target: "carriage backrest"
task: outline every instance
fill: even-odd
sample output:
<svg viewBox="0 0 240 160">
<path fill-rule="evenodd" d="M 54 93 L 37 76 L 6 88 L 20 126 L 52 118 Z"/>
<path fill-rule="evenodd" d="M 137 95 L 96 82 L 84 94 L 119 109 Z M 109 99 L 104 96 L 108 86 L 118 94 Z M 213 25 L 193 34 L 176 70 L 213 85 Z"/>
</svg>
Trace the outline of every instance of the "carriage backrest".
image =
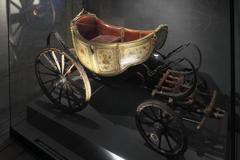
<svg viewBox="0 0 240 160">
<path fill-rule="evenodd" d="M 84 16 L 83 16 L 76 21 L 76 24 L 78 28 L 79 33 L 85 38 L 88 40 L 89 40 L 97 36 L 98 34 L 96 23 L 96 21 L 95 17 L 86 15 Z"/>
<path fill-rule="evenodd" d="M 136 30 L 132 29 L 128 29 L 123 27 L 116 26 L 108 24 L 92 15 L 85 15 L 83 16 L 77 20 L 76 24 L 79 32 L 85 39 L 90 40 L 94 38 L 99 35 L 112 35 L 118 37 L 120 37 L 121 41 L 122 42 L 126 42 L 136 40 L 149 34 L 153 31 L 150 30 L 148 31 Z"/>
<path fill-rule="evenodd" d="M 124 41 L 126 42 L 135 40 L 145 36 L 151 33 L 151 31 L 144 31 L 129 29 L 125 28 L 124 31 Z"/>
<path fill-rule="evenodd" d="M 96 19 L 96 23 L 99 35 L 112 35 L 117 36 L 122 38 L 123 36 L 123 31 L 122 27 L 115 26 L 108 24 L 105 23 L 101 20 L 100 19 Z"/>
</svg>

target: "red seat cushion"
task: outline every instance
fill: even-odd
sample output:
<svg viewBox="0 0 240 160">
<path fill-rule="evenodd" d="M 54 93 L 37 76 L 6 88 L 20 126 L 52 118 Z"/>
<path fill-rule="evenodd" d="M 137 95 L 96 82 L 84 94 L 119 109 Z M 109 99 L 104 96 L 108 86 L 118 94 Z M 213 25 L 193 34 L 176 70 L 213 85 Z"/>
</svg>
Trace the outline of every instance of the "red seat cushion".
<svg viewBox="0 0 240 160">
<path fill-rule="evenodd" d="M 108 35 L 100 35 L 90 40 L 90 42 L 107 43 L 121 42 L 121 37 L 120 36 Z"/>
</svg>

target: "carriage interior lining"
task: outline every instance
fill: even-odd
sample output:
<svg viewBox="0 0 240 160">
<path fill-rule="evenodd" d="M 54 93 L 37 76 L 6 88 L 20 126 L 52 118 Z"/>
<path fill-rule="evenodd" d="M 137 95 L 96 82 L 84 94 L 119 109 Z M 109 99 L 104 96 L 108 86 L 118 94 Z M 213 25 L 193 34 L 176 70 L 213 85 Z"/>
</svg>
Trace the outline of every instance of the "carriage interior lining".
<svg viewBox="0 0 240 160">
<path fill-rule="evenodd" d="M 79 18 L 76 22 L 77 27 L 80 34 L 86 39 L 91 42 L 104 43 L 105 43 L 126 42 L 136 40 L 149 34 L 153 31 L 150 30 L 147 31 L 143 30 L 138 30 L 128 29 L 123 27 L 115 26 L 108 24 L 98 18 L 94 16 L 88 15 L 84 15 Z"/>
</svg>

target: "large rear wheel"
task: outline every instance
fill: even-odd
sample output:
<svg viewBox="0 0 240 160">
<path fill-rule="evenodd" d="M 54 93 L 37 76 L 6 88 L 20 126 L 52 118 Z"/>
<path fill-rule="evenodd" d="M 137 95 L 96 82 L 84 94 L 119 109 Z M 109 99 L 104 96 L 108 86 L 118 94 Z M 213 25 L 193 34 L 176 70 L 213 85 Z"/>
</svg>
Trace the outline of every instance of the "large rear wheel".
<svg viewBox="0 0 240 160">
<path fill-rule="evenodd" d="M 75 112 L 84 109 L 91 96 L 91 88 L 89 80 L 85 72 L 83 67 L 76 60 L 65 53 L 65 52 L 55 48 L 48 48 L 43 50 L 36 59 L 35 66 L 35 70 L 36 76 L 40 85 L 40 86 L 45 94 L 56 106 L 62 110 L 71 112 Z"/>
</svg>

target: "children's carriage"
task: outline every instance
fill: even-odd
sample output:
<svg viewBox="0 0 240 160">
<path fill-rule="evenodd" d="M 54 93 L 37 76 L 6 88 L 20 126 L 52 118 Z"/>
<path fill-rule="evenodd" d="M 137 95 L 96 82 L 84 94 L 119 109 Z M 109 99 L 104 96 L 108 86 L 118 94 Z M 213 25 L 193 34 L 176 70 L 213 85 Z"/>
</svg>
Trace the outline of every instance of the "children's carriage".
<svg viewBox="0 0 240 160">
<path fill-rule="evenodd" d="M 92 95 L 90 79 L 96 80 L 102 82 L 107 78 L 118 77 L 133 69 L 136 79 L 140 80 L 142 86 L 152 91 L 152 100 L 146 100 L 137 107 L 136 112 L 136 121 L 137 127 L 140 133 L 152 149 L 166 156 L 174 156 L 184 152 L 186 148 L 186 138 L 181 120 L 182 119 L 197 123 L 198 129 L 202 127 L 207 117 L 212 116 L 216 118 L 220 118 L 225 114 L 223 110 L 214 108 L 214 102 L 216 98 L 216 91 L 211 91 L 201 78 L 196 74 L 201 64 L 201 56 L 200 51 L 195 44 L 194 46 L 199 54 L 199 66 L 195 67 L 189 59 L 185 58 L 178 58 L 174 60 L 169 59 L 174 55 L 190 45 L 191 43 L 184 44 L 167 54 L 162 54 L 160 51 L 166 40 L 168 32 L 168 25 L 160 25 L 154 30 L 138 30 L 107 24 L 95 15 L 82 10 L 71 22 L 71 30 L 74 49 L 69 49 L 64 42 L 58 33 L 50 33 L 47 41 L 48 47 L 41 52 L 36 59 L 35 66 L 36 75 L 40 85 L 46 96 L 59 108 L 64 111 L 71 112 L 82 110 L 90 100 Z M 189 112 L 195 112 L 202 116 L 202 120 L 198 121 L 178 116 L 175 106 L 181 106 L 188 109 L 197 102 L 196 96 L 205 97 L 200 106 L 190 109 Z M 60 49 L 51 47 L 50 40 L 53 34 L 63 48 Z"/>
</svg>

